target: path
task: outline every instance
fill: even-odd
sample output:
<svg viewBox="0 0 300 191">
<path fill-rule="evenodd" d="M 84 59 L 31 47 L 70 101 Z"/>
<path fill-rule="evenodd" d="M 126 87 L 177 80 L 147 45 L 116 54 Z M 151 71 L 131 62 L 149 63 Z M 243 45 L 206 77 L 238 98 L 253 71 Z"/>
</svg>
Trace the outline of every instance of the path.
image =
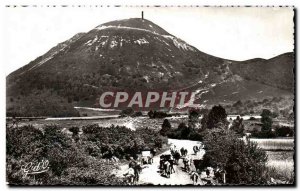
<svg viewBox="0 0 300 191">
<path fill-rule="evenodd" d="M 138 184 L 144 184 L 165 185 L 180 185 L 193 184 L 193 182 L 190 178 L 189 174 L 183 170 L 183 165 L 182 160 L 179 160 L 179 165 L 174 165 L 175 173 L 171 174 L 170 178 L 166 178 L 161 176 L 159 172 L 159 167 L 160 155 L 158 155 L 153 158 L 153 164 L 149 165 L 143 165 L 144 169 L 142 170 Z M 179 149 L 183 147 L 187 149 L 188 150 L 188 154 L 192 158 L 202 158 L 204 154 L 203 150 L 200 151 L 197 156 L 195 156 L 193 150 L 193 146 L 194 146 L 200 143 L 196 141 L 182 140 L 168 139 L 168 143 L 170 144 L 174 144 Z M 120 169 L 116 174 L 117 176 L 122 177 L 124 173 L 128 170 L 128 165 L 122 165 L 121 167 L 120 165 Z M 169 150 L 161 154 L 170 154 Z"/>
</svg>

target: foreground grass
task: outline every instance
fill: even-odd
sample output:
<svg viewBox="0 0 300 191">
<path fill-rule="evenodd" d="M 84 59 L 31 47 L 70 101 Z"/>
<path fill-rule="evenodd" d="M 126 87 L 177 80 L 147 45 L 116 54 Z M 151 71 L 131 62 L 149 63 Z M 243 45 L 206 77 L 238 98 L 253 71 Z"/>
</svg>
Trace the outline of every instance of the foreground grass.
<svg viewBox="0 0 300 191">
<path fill-rule="evenodd" d="M 278 160 L 270 160 L 272 161 L 268 161 L 267 166 L 269 167 L 269 171 L 268 171 L 270 178 L 271 176 L 274 180 L 275 179 L 280 181 L 276 183 L 293 183 L 294 179 L 294 162 L 289 160 L 282 161 Z"/>
</svg>

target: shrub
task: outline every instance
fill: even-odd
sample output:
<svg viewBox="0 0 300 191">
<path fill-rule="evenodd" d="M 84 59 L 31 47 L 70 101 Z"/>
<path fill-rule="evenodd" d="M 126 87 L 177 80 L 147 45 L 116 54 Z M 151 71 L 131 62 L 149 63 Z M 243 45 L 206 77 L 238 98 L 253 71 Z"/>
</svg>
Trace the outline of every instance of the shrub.
<svg viewBox="0 0 300 191">
<path fill-rule="evenodd" d="M 160 131 L 160 134 L 164 136 L 170 131 L 171 127 L 171 125 L 168 119 L 166 119 L 163 121 L 162 128 Z"/>
<path fill-rule="evenodd" d="M 224 124 L 226 127 L 228 123 L 227 120 L 227 114 L 224 108 L 220 105 L 218 106 L 214 106 L 210 111 L 207 117 L 206 126 L 206 127 L 210 129 L 215 128 L 219 128 L 220 123 Z"/>
<path fill-rule="evenodd" d="M 235 120 L 234 119 L 232 124 L 231 129 L 237 133 L 237 134 L 242 135 L 243 135 L 244 131 L 244 129 L 243 118 L 241 118 L 238 116 Z"/>
<path fill-rule="evenodd" d="M 159 111 L 155 111 L 153 112 L 152 110 L 148 112 L 149 119 L 150 118 L 162 118 L 169 117 L 172 115 L 170 115 L 165 112 Z"/>
<path fill-rule="evenodd" d="M 126 127 L 112 126 L 109 128 L 100 127 L 97 125 L 90 125 L 83 127 L 83 133 L 78 138 L 78 142 L 74 142 L 69 135 L 61 131 L 62 128 L 53 125 L 44 127 L 42 130 L 30 126 L 26 126 L 15 128 L 7 128 L 7 179 L 10 184 L 27 184 L 36 185 L 40 184 L 47 185 L 57 184 L 64 185 L 68 185 L 73 184 L 78 185 L 99 185 L 104 184 L 123 185 L 122 180 L 116 177 L 111 175 L 112 170 L 116 168 L 117 163 L 106 163 L 104 159 L 110 159 L 113 155 L 121 159 L 124 158 L 136 157 L 143 150 L 149 148 L 161 148 L 163 144 L 167 144 L 167 139 L 161 136 L 158 132 L 151 129 L 139 129 L 136 131 L 132 131 Z M 46 158 L 49 162 L 49 171 L 36 175 L 34 180 L 30 175 L 24 179 L 21 166 L 32 161 L 39 161 Z M 79 128 L 74 127 L 70 128 L 74 135 L 78 133 Z"/>
<path fill-rule="evenodd" d="M 284 127 L 276 126 L 275 128 L 275 132 L 276 136 L 281 137 L 293 137 L 294 135 L 294 130 L 290 127 L 282 126 Z"/>
<path fill-rule="evenodd" d="M 134 110 L 131 108 L 125 108 L 127 109 L 123 109 L 120 113 L 121 116 L 132 116 L 134 114 Z"/>
<path fill-rule="evenodd" d="M 204 169 L 205 167 L 210 166 L 216 168 L 220 168 L 226 171 L 226 182 L 229 184 L 266 184 L 267 180 L 265 175 L 266 169 L 267 156 L 266 153 L 257 147 L 257 144 L 249 142 L 245 143 L 244 141 L 238 139 L 234 133 L 230 130 L 215 129 L 207 132 L 207 133 L 204 137 L 204 143 L 206 146 L 206 154 L 204 155 L 203 162 L 200 168 Z"/>
<path fill-rule="evenodd" d="M 184 139 L 189 140 L 202 141 L 202 136 L 203 138 L 202 132 L 204 131 L 199 131 L 201 130 L 195 128 L 189 127 L 184 123 L 180 123 L 177 129 L 171 129 L 167 134 L 167 135 L 169 138 L 178 139 Z"/>
</svg>

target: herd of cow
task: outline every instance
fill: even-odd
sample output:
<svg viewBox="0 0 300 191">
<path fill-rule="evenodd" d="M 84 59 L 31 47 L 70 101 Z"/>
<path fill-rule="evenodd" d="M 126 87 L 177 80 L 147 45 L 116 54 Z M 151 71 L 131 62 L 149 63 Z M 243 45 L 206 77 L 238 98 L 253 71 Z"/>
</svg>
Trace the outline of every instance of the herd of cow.
<svg viewBox="0 0 300 191">
<path fill-rule="evenodd" d="M 181 150 L 177 149 L 175 145 L 171 145 L 170 150 L 170 154 L 164 154 L 160 155 L 159 170 L 161 176 L 166 178 L 170 178 L 171 174 L 176 173 L 174 166 L 179 164 L 179 160 L 182 159 L 183 165 L 184 165 L 183 170 L 190 174 L 192 180 L 195 185 L 201 180 L 201 172 L 198 168 L 202 160 L 201 157 L 197 158 L 197 153 L 205 147 L 202 144 L 193 146 L 194 155 L 195 157 L 191 158 L 188 154 L 188 150 L 182 147 Z M 149 165 L 153 164 L 153 158 L 157 152 L 154 148 L 149 151 L 144 151 L 141 157 L 137 160 L 133 160 L 129 163 L 129 167 L 128 171 L 124 174 L 126 182 L 131 185 L 137 184 L 139 180 L 139 175 L 144 167 L 143 164 L 149 164 Z M 206 185 L 211 184 L 212 176 L 220 182 L 221 180 L 223 183 L 222 176 L 222 172 L 219 170 L 214 170 L 211 168 L 207 168 L 205 174 L 206 172 Z M 190 168 L 193 166 L 195 168 Z"/>
</svg>

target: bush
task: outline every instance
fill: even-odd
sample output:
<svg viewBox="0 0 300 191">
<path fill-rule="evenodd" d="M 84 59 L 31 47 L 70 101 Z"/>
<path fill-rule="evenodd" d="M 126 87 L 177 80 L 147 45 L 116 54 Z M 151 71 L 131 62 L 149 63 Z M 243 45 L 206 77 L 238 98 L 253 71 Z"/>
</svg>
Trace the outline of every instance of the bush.
<svg viewBox="0 0 300 191">
<path fill-rule="evenodd" d="M 170 117 L 172 116 L 168 114 L 165 112 L 159 111 L 155 111 L 153 112 L 152 110 L 148 112 L 148 114 L 149 118 L 153 118 L 151 119 L 157 118 L 161 118 Z"/>
<path fill-rule="evenodd" d="M 166 119 L 163 121 L 162 128 L 160 131 L 160 133 L 163 137 L 164 136 L 170 131 L 171 127 L 171 125 L 168 119 Z"/>
<path fill-rule="evenodd" d="M 123 109 L 120 113 L 121 116 L 132 116 L 134 114 L 134 110 L 131 108 L 125 108 L 127 109 Z"/>
<path fill-rule="evenodd" d="M 281 137 L 293 137 L 294 135 L 294 130 L 290 127 L 282 126 L 284 127 L 276 126 L 275 128 L 275 132 L 276 136 Z"/>
<path fill-rule="evenodd" d="M 204 137 L 204 143 L 206 146 L 206 154 L 204 155 L 203 162 L 200 167 L 200 169 L 204 169 L 205 167 L 209 166 L 222 169 L 226 171 L 226 183 L 231 184 L 267 184 L 267 179 L 265 174 L 266 170 L 267 154 L 256 146 L 258 145 L 249 141 L 246 143 L 236 137 L 235 133 L 230 130 L 215 129 L 207 132 L 207 133 Z"/>
<path fill-rule="evenodd" d="M 227 114 L 224 108 L 220 105 L 218 106 L 214 106 L 210 111 L 207 117 L 206 126 L 206 127 L 210 129 L 215 128 L 220 128 L 219 124 L 224 124 L 226 126 L 228 125 L 227 118 Z"/>
<path fill-rule="evenodd" d="M 62 132 L 62 128 L 53 125 L 44 127 L 42 130 L 30 126 L 26 126 L 14 128 L 7 128 L 7 180 L 10 184 L 53 185 L 51 184 L 68 185 L 72 184 L 79 185 L 106 185 L 108 184 L 119 185 L 123 184 L 122 180 L 114 176 L 111 176 L 111 172 L 117 167 L 118 163 L 108 163 L 103 159 L 109 159 L 115 156 L 120 159 L 125 158 L 136 157 L 142 150 L 150 148 L 160 148 L 167 143 L 167 138 L 163 137 L 156 131 L 149 129 L 140 129 L 133 131 L 125 127 L 115 126 L 108 128 L 100 127 L 97 125 L 90 125 L 83 127 L 83 134 L 80 135 L 77 142 L 73 141 L 71 136 L 66 133 Z M 23 177 L 24 173 L 21 169 L 21 166 L 33 161 L 40 161 L 44 159 L 49 161 L 49 171 L 36 175 L 34 180 L 29 174 L 26 178 Z M 79 133 L 79 128 L 73 127 L 69 129 L 75 135 Z"/>
<path fill-rule="evenodd" d="M 244 131 L 244 129 L 243 118 L 241 118 L 238 116 L 235 120 L 234 119 L 232 124 L 231 129 L 237 133 L 237 134 L 242 135 L 243 135 Z"/>
<path fill-rule="evenodd" d="M 137 111 L 139 112 L 135 112 L 133 115 L 133 117 L 138 117 L 143 115 L 141 111 Z"/>
<path fill-rule="evenodd" d="M 171 129 L 167 134 L 168 138 L 178 139 L 193 140 L 198 141 L 202 141 L 203 137 L 203 135 L 201 134 L 203 131 L 200 132 L 200 131 L 201 130 L 190 127 L 189 127 L 184 123 L 180 123 L 177 129 Z"/>
</svg>

